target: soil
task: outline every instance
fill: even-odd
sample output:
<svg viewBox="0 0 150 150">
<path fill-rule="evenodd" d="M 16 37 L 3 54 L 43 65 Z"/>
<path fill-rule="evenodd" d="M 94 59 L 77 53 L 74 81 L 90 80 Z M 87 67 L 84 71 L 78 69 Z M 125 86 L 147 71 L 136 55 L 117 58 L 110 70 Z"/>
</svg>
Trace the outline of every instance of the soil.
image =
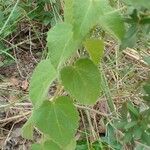
<svg viewBox="0 0 150 150">
<path fill-rule="evenodd" d="M 26 150 L 30 149 L 31 144 L 33 141 L 30 141 L 22 138 L 21 133 L 21 129 L 23 125 L 26 121 L 29 116 L 28 112 L 31 111 L 32 107 L 31 103 L 28 99 L 28 93 L 29 81 L 32 73 L 37 63 L 41 60 L 43 51 L 43 45 L 45 46 L 45 42 L 41 43 L 43 44 L 42 46 L 40 45 L 38 40 L 33 40 L 32 43 L 32 47 L 27 43 L 20 45 L 16 48 L 13 48 L 10 52 L 10 54 L 14 57 L 16 61 L 11 61 L 11 63 L 6 63 L 2 66 L 0 68 L 0 149 L 7 150 Z M 9 37 L 8 40 L 12 42 L 10 43 L 16 44 L 20 42 L 18 41 L 24 41 L 28 38 L 29 30 L 23 30 L 25 32 L 19 32 L 21 33 L 16 36 L 17 35 L 12 36 L 15 38 Z M 0 57 L 0 61 L 3 62 L 10 59 L 5 55 L 1 55 Z M 34 141 L 39 140 L 38 139 L 40 135 L 35 132 L 35 137 Z M 7 44 L 5 45 L 8 47 L 11 45 Z M 45 41 L 44 38 L 41 40 Z M 18 30 L 22 31 L 22 29 Z"/>
<path fill-rule="evenodd" d="M 31 102 L 29 101 L 28 97 L 28 93 L 29 81 L 32 73 L 36 65 L 40 60 L 42 56 L 42 49 L 40 52 L 35 50 L 31 53 L 29 50 L 25 51 L 26 50 L 18 49 L 20 50 L 16 51 L 15 56 L 17 58 L 17 62 L 14 62 L 9 65 L 1 67 L 0 70 L 1 77 L 0 88 L 0 141 L 0 145 L 1 145 L 0 149 L 7 150 L 30 150 L 31 146 L 32 143 L 38 141 L 40 137 L 39 133 L 35 131 L 34 136 L 34 140 L 27 140 L 21 137 L 21 129 L 27 120 L 29 116 L 28 112 L 30 112 L 32 108 Z M 107 113 L 107 108 L 105 100 L 104 102 L 100 103 L 98 103 L 94 106 L 95 110 L 99 110 L 100 109 L 103 113 Z M 91 116 L 91 117 L 93 121 L 96 117 L 97 122 L 99 122 L 102 116 L 94 113 Z M 55 82 L 51 87 L 49 94 L 52 95 L 56 89 Z M 105 128 L 101 127 L 98 129 L 100 134 L 105 134 Z M 83 130 L 83 124 L 81 120 L 79 129 Z M 5 57 L 3 56 L 2 60 L 5 60 Z M 94 140 L 92 136 L 90 140 Z M 86 117 L 85 120 L 87 120 Z M 13 53 L 12 54 L 14 57 Z M 87 125 L 88 127 L 88 122 Z"/>
<path fill-rule="evenodd" d="M 27 140 L 21 137 L 21 129 L 24 124 L 27 120 L 30 115 L 31 109 L 32 111 L 32 106 L 28 96 L 29 84 L 30 78 L 33 71 L 38 62 L 43 58 L 43 50 L 46 44 L 45 41 L 46 41 L 44 35 L 41 40 L 42 44 L 38 39 L 32 41 L 32 48 L 30 44 L 26 43 L 11 50 L 10 54 L 17 60 L 1 67 L 0 68 L 0 149 L 7 150 L 30 150 L 33 142 L 39 141 L 40 136 L 39 132 L 35 131 L 34 134 L 34 140 Z M 104 136 L 106 131 L 105 127 L 102 121 L 102 115 L 92 111 L 90 111 L 90 117 L 94 128 L 99 134 L 99 136 Z M 147 78 L 148 69 L 141 70 L 141 65 L 138 69 L 138 64 L 135 70 L 139 73 L 135 73 L 137 77 L 134 78 L 137 80 L 129 80 L 129 84 L 131 84 L 130 81 L 137 83 L 140 81 L 146 80 Z M 101 99 L 103 100 L 97 102 L 97 103 L 92 109 L 101 113 L 108 114 L 109 110 L 106 102 L 106 98 Z M 27 27 L 27 30 L 23 30 L 18 36 L 13 35 L 16 37 L 12 40 L 8 39 L 14 44 L 18 43 L 20 41 L 24 41 L 28 39 L 29 31 Z M 80 131 L 84 131 L 83 118 L 85 121 L 86 129 L 90 128 L 86 116 L 82 110 L 79 110 L 81 118 L 79 129 Z M 103 66 L 106 68 L 105 71 L 108 78 L 108 82 L 110 82 L 110 86 L 116 83 L 116 78 L 112 72 L 110 72 L 109 66 Z M 106 56 L 110 56 L 110 53 L 114 54 L 114 47 L 115 47 L 114 43 L 109 43 L 106 47 L 107 49 Z M 119 93 L 116 93 L 117 97 L 114 98 L 117 107 L 117 106 L 122 100 L 126 99 L 126 97 L 123 99 Z M 56 83 L 53 83 L 48 94 L 53 95 L 56 88 Z M 122 64 L 120 63 L 118 67 L 123 68 L 123 69 L 131 63 L 125 60 Z M 0 61 L 4 61 L 8 59 L 8 56 L 0 55 Z M 135 98 L 136 105 L 139 105 L 138 101 L 135 97 L 133 92 L 133 102 Z M 118 85 L 120 86 L 118 91 L 123 91 L 124 85 Z M 125 95 L 130 94 L 127 97 L 132 96 L 132 94 L 129 90 Z M 75 135 L 82 139 L 80 132 Z M 90 137 L 90 141 L 94 141 L 96 137 Z M 44 31 L 47 29 L 42 29 Z M 9 44 L 6 45 L 9 47 Z M 133 76 L 130 77 L 133 79 Z M 19 30 L 22 31 L 22 29 Z"/>
</svg>

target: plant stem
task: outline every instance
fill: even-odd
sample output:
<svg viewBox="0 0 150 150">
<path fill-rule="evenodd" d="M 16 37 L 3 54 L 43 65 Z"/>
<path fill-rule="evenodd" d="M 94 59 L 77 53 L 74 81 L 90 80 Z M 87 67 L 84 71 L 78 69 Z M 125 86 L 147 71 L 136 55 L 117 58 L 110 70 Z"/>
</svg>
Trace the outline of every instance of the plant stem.
<svg viewBox="0 0 150 150">
<path fill-rule="evenodd" d="M 107 102 L 111 113 L 115 112 L 116 115 L 116 111 L 114 103 L 112 98 L 111 95 L 109 88 L 108 83 L 103 70 L 101 66 L 101 83 L 102 89 L 107 99 Z"/>
</svg>

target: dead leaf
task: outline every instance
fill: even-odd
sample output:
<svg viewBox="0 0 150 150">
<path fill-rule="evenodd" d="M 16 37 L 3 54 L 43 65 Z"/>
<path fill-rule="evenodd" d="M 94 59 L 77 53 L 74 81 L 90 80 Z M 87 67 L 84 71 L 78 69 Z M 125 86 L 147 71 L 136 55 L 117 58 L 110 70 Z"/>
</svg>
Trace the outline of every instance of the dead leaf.
<svg viewBox="0 0 150 150">
<path fill-rule="evenodd" d="M 29 85 L 28 81 L 26 80 L 25 79 L 22 83 L 21 87 L 23 90 L 27 90 Z"/>
<path fill-rule="evenodd" d="M 10 80 L 10 82 L 11 82 L 13 86 L 18 86 L 19 84 L 19 80 L 16 78 L 12 77 Z"/>
</svg>

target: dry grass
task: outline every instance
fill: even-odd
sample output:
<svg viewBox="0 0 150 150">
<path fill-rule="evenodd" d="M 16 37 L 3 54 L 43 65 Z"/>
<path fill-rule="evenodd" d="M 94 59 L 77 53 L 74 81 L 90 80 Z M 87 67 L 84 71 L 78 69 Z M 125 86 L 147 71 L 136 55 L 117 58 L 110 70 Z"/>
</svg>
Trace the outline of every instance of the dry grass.
<svg viewBox="0 0 150 150">
<path fill-rule="evenodd" d="M 117 50 L 117 45 L 112 42 L 106 46 L 104 61 L 102 64 L 109 87 L 107 92 L 110 94 L 111 98 L 115 104 L 117 114 L 120 107 L 122 103 L 126 101 L 132 101 L 135 105 L 142 106 L 142 99 L 141 101 L 142 93 L 142 87 L 143 83 L 147 80 L 149 76 L 148 74 L 150 70 L 148 66 L 140 59 L 138 54 L 134 55 L 135 50 L 131 49 L 124 50 L 123 52 Z M 20 77 L 16 78 L 12 78 L 10 73 L 10 78 L 5 79 L 0 83 L 1 99 L 1 107 L 0 105 L 1 113 L 0 125 L 1 127 L 1 141 L 3 141 L 2 146 L 7 148 L 10 139 L 15 139 L 13 136 L 13 131 L 16 132 L 16 128 L 20 129 L 28 117 L 31 112 L 32 108 L 31 104 L 28 100 L 28 86 L 24 89 L 22 88 L 22 84 L 25 79 Z M 106 117 L 110 122 L 113 117 L 110 113 L 106 102 L 108 98 L 106 94 L 103 94 L 99 99 L 98 103 L 93 107 L 87 107 L 77 106 L 80 111 L 81 117 L 81 123 L 77 137 L 79 139 L 83 139 L 82 134 L 86 132 L 87 140 L 94 141 L 99 138 L 99 134 L 105 134 L 106 126 L 103 121 Z M 24 64 L 18 61 L 18 64 L 13 64 L 20 66 Z M 16 73 L 21 74 L 16 66 Z M 29 72 L 26 79 L 29 79 L 31 73 Z M 12 66 L 8 66 L 8 69 L 11 69 Z M 20 141 L 18 140 L 14 148 Z M 31 72 L 33 71 L 32 66 L 30 70 Z M 19 139 L 22 136 L 19 133 Z M 32 58 L 32 54 L 30 53 L 30 54 Z M 21 68 L 21 70 L 25 68 Z M 24 142 L 26 143 L 26 139 Z"/>
<path fill-rule="evenodd" d="M 28 118 L 32 110 L 32 106 L 28 98 L 28 92 L 29 80 L 35 66 L 45 55 L 46 35 L 48 28 L 37 22 L 28 20 L 29 19 L 25 18 L 19 23 L 18 28 L 18 32 L 11 34 L 11 36 L 5 39 L 1 39 L 6 45 L 12 57 L 16 60 L 9 65 L 0 68 L 0 75 L 1 79 L 0 86 L 0 142 L 1 148 L 6 149 L 6 148 L 15 149 L 27 149 L 32 142 L 21 138 L 20 130 L 22 126 Z M 78 132 L 76 136 L 77 139 L 82 139 L 84 135 L 87 140 L 92 142 L 99 138 L 100 134 L 105 134 L 106 130 L 106 126 L 104 122 L 106 117 L 110 122 L 114 116 L 110 113 L 107 105 L 107 101 L 110 97 L 113 102 L 114 102 L 117 115 L 119 115 L 118 111 L 122 103 L 128 101 L 132 101 L 136 105 L 142 108 L 142 86 L 147 79 L 148 81 L 150 68 L 143 60 L 140 53 L 133 49 L 127 49 L 123 51 L 120 51 L 117 44 L 112 40 L 108 40 L 105 44 L 105 55 L 103 61 L 102 66 L 107 82 L 108 86 L 106 91 L 99 99 L 96 105 L 92 107 L 77 106 L 80 112 L 81 120 L 80 126 Z M 9 55 L 5 56 L 1 55 L 0 58 L 1 61 L 8 59 Z M 36 134 L 35 139 L 36 141 L 40 135 Z M 148 49 L 141 53 L 146 53 L 148 56 Z M 55 84 L 52 88 L 52 91 L 54 87 L 55 91 Z"/>
</svg>

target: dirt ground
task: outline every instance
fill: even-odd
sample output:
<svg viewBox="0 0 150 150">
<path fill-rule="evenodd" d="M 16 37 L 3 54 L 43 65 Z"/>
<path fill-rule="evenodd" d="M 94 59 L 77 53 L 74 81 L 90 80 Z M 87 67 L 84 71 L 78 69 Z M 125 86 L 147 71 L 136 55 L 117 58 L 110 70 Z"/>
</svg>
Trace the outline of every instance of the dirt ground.
<svg viewBox="0 0 150 150">
<path fill-rule="evenodd" d="M 22 138 L 21 133 L 21 129 L 23 125 L 31 114 L 32 106 L 28 96 L 29 84 L 30 78 L 33 71 L 38 62 L 43 58 L 44 50 L 46 41 L 44 35 L 40 40 L 36 39 L 29 43 L 22 44 L 16 48 L 13 48 L 10 53 L 16 60 L 8 64 L 0 67 L 0 149 L 7 150 L 29 150 L 32 143 L 39 140 L 40 136 L 39 132 L 35 131 L 33 141 L 27 140 Z M 140 94 L 138 86 L 139 82 L 143 83 L 148 77 L 149 67 L 145 64 L 138 58 L 139 56 L 131 49 L 130 49 L 123 52 L 118 61 L 110 65 L 109 63 L 103 63 L 103 67 L 112 93 L 112 98 L 115 103 L 117 108 L 119 108 L 121 103 L 131 97 L 136 105 L 140 105 Z M 105 127 L 101 121 L 102 115 L 108 113 L 108 108 L 106 102 L 106 97 L 102 95 L 101 102 L 99 100 L 92 110 L 96 110 L 90 114 L 91 119 L 95 124 L 98 128 L 99 135 L 105 135 Z M 112 42 L 107 42 L 104 61 L 111 59 L 111 55 L 115 55 L 115 49 L 116 45 Z M 15 45 L 18 38 L 20 41 L 24 41 L 28 38 L 29 34 L 29 30 L 19 35 L 19 39 L 17 36 L 12 40 Z M 55 90 L 55 82 L 51 87 L 50 92 L 50 96 Z M 132 70 L 129 70 L 131 74 L 122 72 L 126 69 L 130 69 L 129 66 L 132 66 Z M 0 61 L 4 61 L 8 58 L 4 55 L 0 56 Z M 82 116 L 80 125 L 79 130 L 83 130 Z M 79 107 L 79 111 L 81 115 L 82 114 Z M 92 136 L 90 140 L 94 140 Z M 115 69 L 117 69 L 117 74 Z M 39 42 L 42 41 L 42 43 Z"/>
</svg>

